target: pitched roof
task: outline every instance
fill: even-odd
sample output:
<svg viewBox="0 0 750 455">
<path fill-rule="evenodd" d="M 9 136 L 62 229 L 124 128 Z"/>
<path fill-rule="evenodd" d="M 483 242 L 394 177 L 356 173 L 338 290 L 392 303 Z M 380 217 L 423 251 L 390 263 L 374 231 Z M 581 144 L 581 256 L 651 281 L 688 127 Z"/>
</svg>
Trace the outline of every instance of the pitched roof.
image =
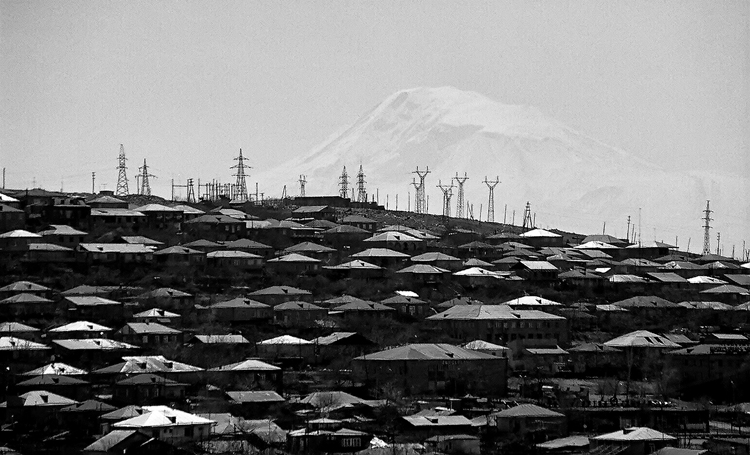
<svg viewBox="0 0 750 455">
<path fill-rule="evenodd" d="M 382 270 L 382 267 L 360 260 L 354 260 L 334 266 L 324 266 L 325 269 L 332 270 Z"/>
<path fill-rule="evenodd" d="M 265 288 L 252 292 L 247 295 L 251 296 L 282 295 L 309 295 L 313 294 L 309 291 L 293 287 L 287 286 L 271 286 L 266 288 Z"/>
<path fill-rule="evenodd" d="M 51 342 L 68 350 L 76 351 L 85 350 L 107 351 L 116 350 L 136 350 L 140 348 L 131 344 L 119 341 L 102 338 L 91 338 L 87 339 L 74 339 L 54 340 Z"/>
<path fill-rule="evenodd" d="M 78 402 L 63 396 L 42 390 L 35 390 L 23 394 L 19 396 L 21 401 L 20 405 L 24 407 L 36 407 L 59 406 L 66 406 L 74 404 Z M 7 402 L 0 404 L 0 407 L 7 407 Z"/>
<path fill-rule="evenodd" d="M 211 335 L 204 335 L 198 334 L 193 336 L 193 340 L 197 340 L 201 343 L 206 344 L 248 344 L 249 342 L 245 337 L 240 334 L 227 334 L 219 335 L 215 334 Z"/>
<path fill-rule="evenodd" d="M 207 253 L 207 258 L 211 259 L 220 258 L 232 258 L 255 259 L 262 259 L 262 256 L 247 252 L 236 250 L 220 250 Z"/>
<path fill-rule="evenodd" d="M 146 334 L 177 334 L 182 333 L 182 331 L 166 326 L 156 322 L 129 322 L 119 331 L 122 332 L 125 327 L 128 327 L 133 333 L 141 335 Z"/>
<path fill-rule="evenodd" d="M 106 326 L 86 321 L 75 321 L 49 330 L 49 332 L 55 333 L 76 332 L 105 332 L 113 330 L 113 329 Z"/>
<path fill-rule="evenodd" d="M 268 260 L 269 263 L 279 263 L 283 262 L 288 263 L 301 263 L 299 262 L 308 263 L 320 263 L 320 260 L 299 254 L 295 253 L 290 253 L 276 258 Z"/>
<path fill-rule="evenodd" d="M 51 348 L 43 344 L 19 338 L 11 336 L 0 337 L 0 351 L 16 351 L 39 350 L 49 350 Z"/>
<path fill-rule="evenodd" d="M 17 229 L 0 234 L 0 239 L 9 238 L 40 238 L 43 236 L 21 229 Z"/>
<path fill-rule="evenodd" d="M 178 382 L 173 380 L 162 377 L 152 373 L 141 373 L 116 382 L 116 385 L 125 386 L 131 386 L 144 385 L 157 384 L 165 386 L 183 386 L 188 384 Z"/>
<path fill-rule="evenodd" d="M 154 252 L 154 256 L 179 255 L 183 255 L 187 256 L 192 255 L 201 255 L 205 254 L 204 252 L 184 246 L 172 246 Z"/>
<path fill-rule="evenodd" d="M 677 304 L 662 298 L 655 296 L 636 296 L 615 302 L 613 304 L 623 308 L 680 308 Z"/>
<path fill-rule="evenodd" d="M 338 225 L 340 226 L 333 227 L 323 232 L 324 235 L 343 234 L 350 234 L 354 233 L 363 234 L 370 234 L 370 232 L 364 229 L 355 226 L 345 225 Z"/>
<path fill-rule="evenodd" d="M 703 294 L 729 294 L 750 295 L 750 291 L 747 289 L 739 286 L 727 284 L 708 289 L 700 292 Z"/>
<path fill-rule="evenodd" d="M 456 415 L 444 416 L 439 415 L 435 416 L 407 416 L 401 417 L 411 425 L 417 427 L 433 427 L 437 426 L 441 427 L 446 426 L 471 426 L 471 421 L 465 417 L 460 415 Z"/>
<path fill-rule="evenodd" d="M 192 414 L 164 406 L 143 406 L 144 414 L 113 424 L 114 428 L 118 429 L 135 428 L 148 428 L 178 426 L 212 424 L 214 421 Z"/>
<path fill-rule="evenodd" d="M 97 253 L 109 253 L 132 254 L 153 254 L 153 249 L 145 245 L 141 244 L 113 243 L 80 243 L 78 246 L 79 250 L 86 252 Z"/>
<path fill-rule="evenodd" d="M 537 310 L 515 310 L 507 305 L 492 305 L 481 304 L 477 305 L 456 305 L 440 313 L 428 317 L 427 320 L 534 320 L 543 319 L 550 320 L 563 320 L 566 318 Z"/>
<path fill-rule="evenodd" d="M 107 413 L 101 416 L 100 415 L 100 419 L 107 420 L 122 420 L 140 415 L 142 415 L 144 411 L 142 407 L 138 405 L 129 405 L 124 407 L 123 407 Z"/>
<path fill-rule="evenodd" d="M 103 413 L 110 412 L 116 409 L 115 407 L 106 403 L 93 399 L 89 399 L 82 402 L 65 407 L 60 410 L 62 412 L 101 412 Z"/>
<path fill-rule="evenodd" d="M 353 312 L 366 311 L 364 312 L 378 311 L 382 311 L 386 312 L 395 311 L 395 309 L 383 304 L 376 302 L 361 300 L 357 300 L 340 305 L 331 309 L 337 311 L 341 311 L 345 312 L 349 311 Z"/>
<path fill-rule="evenodd" d="M 335 252 L 336 250 L 332 248 L 311 242 L 303 242 L 298 244 L 291 246 L 283 250 L 286 253 L 322 253 Z"/>
<path fill-rule="evenodd" d="M 373 342 L 361 335 L 356 332 L 335 332 L 329 335 L 319 337 L 313 340 L 312 339 L 313 343 L 323 346 L 332 345 L 348 339 L 355 339 L 359 341 L 355 344 L 374 344 Z"/>
<path fill-rule="evenodd" d="M 386 248 L 370 248 L 365 250 L 351 255 L 352 258 L 368 258 L 372 257 L 379 258 L 407 258 L 411 257 L 407 254 L 390 249 Z"/>
<path fill-rule="evenodd" d="M 312 342 L 307 340 L 289 335 L 280 336 L 264 340 L 257 343 L 259 345 L 295 345 L 312 344 Z"/>
<path fill-rule="evenodd" d="M 59 362 L 54 362 L 20 374 L 26 376 L 51 375 L 86 375 L 87 371 Z"/>
<path fill-rule="evenodd" d="M 16 385 L 26 387 L 32 386 L 36 388 L 46 388 L 46 386 L 58 386 L 81 385 L 89 384 L 89 382 L 75 378 L 69 375 L 63 375 L 52 374 L 48 375 L 41 375 L 22 381 Z"/>
<path fill-rule="evenodd" d="M 224 242 L 224 247 L 230 249 L 251 249 L 260 250 L 273 249 L 273 247 L 259 242 L 244 238 L 232 241 Z"/>
<path fill-rule="evenodd" d="M 533 229 L 518 235 L 522 238 L 559 238 L 563 236 L 543 229 Z"/>
<path fill-rule="evenodd" d="M 427 252 L 410 258 L 412 262 L 425 262 L 448 261 L 462 261 L 459 258 L 439 252 Z"/>
<path fill-rule="evenodd" d="M 202 368 L 174 361 L 168 360 L 164 357 L 160 356 L 129 356 L 123 357 L 124 362 L 113 365 L 95 371 L 92 373 L 103 374 L 125 374 L 148 373 L 162 372 L 163 373 L 177 373 L 203 371 Z"/>
<path fill-rule="evenodd" d="M 521 418 L 525 417 L 534 418 L 560 418 L 565 417 L 564 414 L 550 410 L 534 404 L 522 404 L 491 414 L 495 417 L 506 418 Z"/>
<path fill-rule="evenodd" d="M 510 348 L 503 346 L 495 344 L 482 340 L 475 340 L 467 343 L 463 346 L 465 349 L 474 350 L 509 350 Z"/>
<path fill-rule="evenodd" d="M 396 273 L 410 274 L 421 275 L 441 275 L 445 273 L 450 273 L 450 271 L 445 269 L 427 264 L 415 264 L 410 266 L 403 269 L 397 271 Z"/>
<path fill-rule="evenodd" d="M 299 301 L 288 301 L 275 306 L 273 311 L 299 311 L 322 310 L 326 310 L 321 307 L 307 302 Z"/>
<path fill-rule="evenodd" d="M 232 401 L 239 403 L 278 403 L 286 401 L 283 397 L 274 391 L 229 391 L 225 394 L 230 397 Z"/>
<path fill-rule="evenodd" d="M 50 288 L 28 281 L 17 281 L 0 288 L 0 292 L 4 292 L 8 293 L 11 292 L 45 292 L 50 290 Z"/>
<path fill-rule="evenodd" d="M 134 429 L 129 429 L 127 430 L 114 430 L 104 435 L 83 449 L 83 453 L 107 453 L 120 444 L 132 438 L 137 438 L 144 441 L 151 439 L 151 436 Z"/>
<path fill-rule="evenodd" d="M 247 359 L 242 361 L 209 369 L 209 371 L 280 371 L 281 368 L 256 359 Z"/>
<path fill-rule="evenodd" d="M 523 296 L 518 298 L 507 301 L 503 303 L 504 305 L 515 306 L 562 306 L 562 304 L 558 302 L 547 299 L 537 296 Z"/>
<path fill-rule="evenodd" d="M 402 232 L 388 231 L 386 232 L 378 233 L 369 238 L 362 240 L 365 242 L 422 242 L 422 240 Z"/>
<path fill-rule="evenodd" d="M 673 441 L 678 438 L 672 436 L 647 427 L 632 427 L 593 437 L 592 440 L 603 441 Z"/>
<path fill-rule="evenodd" d="M 409 360 L 413 361 L 434 360 L 479 360 L 498 359 L 491 355 L 475 351 L 444 343 L 436 344 L 425 344 L 411 344 L 381 351 L 363 356 L 358 357 L 354 360 L 380 361 Z"/>
<path fill-rule="evenodd" d="M 65 235 L 73 235 L 78 236 L 87 235 L 87 233 L 73 228 L 73 227 L 66 225 L 49 225 L 48 229 L 47 229 L 38 233 L 43 236 L 52 236 L 56 235 L 60 236 Z"/>
<path fill-rule="evenodd" d="M 677 349 L 681 346 L 662 336 L 646 330 L 638 330 L 615 338 L 604 343 L 605 346 L 619 348 L 653 348 L 664 349 L 664 348 Z"/>
<path fill-rule="evenodd" d="M 109 306 L 122 305 L 122 303 L 112 300 L 108 299 L 98 296 L 68 296 L 64 299 L 77 306 Z"/>
<path fill-rule="evenodd" d="M 4 299 L 0 300 L 0 304 L 22 303 L 24 304 L 47 303 L 51 303 L 52 300 L 33 294 L 25 293 L 20 293 Z"/>
<path fill-rule="evenodd" d="M 38 332 L 41 330 L 31 326 L 17 322 L 2 322 L 0 325 L 0 334 L 5 333 L 9 334 L 12 333 L 21 333 L 34 332 Z"/>
<path fill-rule="evenodd" d="M 180 315 L 163 309 L 157 308 L 153 308 L 148 310 L 134 314 L 133 317 L 136 318 L 178 318 L 182 316 Z"/>
<path fill-rule="evenodd" d="M 206 306 L 196 305 L 196 308 L 201 309 L 209 309 L 232 308 L 270 308 L 270 306 L 254 300 L 242 297 L 238 297 L 233 299 L 225 301 L 219 302 Z"/>
</svg>

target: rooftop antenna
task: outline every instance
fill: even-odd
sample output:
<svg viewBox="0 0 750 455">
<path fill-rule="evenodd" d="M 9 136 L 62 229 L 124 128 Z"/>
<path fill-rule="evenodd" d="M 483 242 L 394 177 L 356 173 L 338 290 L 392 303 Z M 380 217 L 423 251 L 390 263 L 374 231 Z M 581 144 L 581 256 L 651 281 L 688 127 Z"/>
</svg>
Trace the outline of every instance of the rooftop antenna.
<svg viewBox="0 0 750 455">
<path fill-rule="evenodd" d="M 524 228 L 530 229 L 534 227 L 533 224 L 531 213 L 531 208 L 530 203 L 531 202 L 527 201 L 525 208 L 523 221 L 522 226 Z"/>
<path fill-rule="evenodd" d="M 349 187 L 349 177 L 346 170 L 346 168 L 344 165 L 342 173 L 339 178 L 339 194 L 342 199 L 346 199 L 348 197 Z"/>
<path fill-rule="evenodd" d="M 300 197 L 305 197 L 306 195 L 305 186 L 307 182 L 306 177 L 305 175 L 300 175 L 299 181 L 300 187 Z"/>
<path fill-rule="evenodd" d="M 148 168 L 146 163 L 146 159 L 144 158 L 143 166 L 139 168 L 140 173 L 140 194 L 143 195 L 151 196 L 151 190 L 150 186 L 149 177 L 153 177 L 155 178 L 157 177 L 148 173 Z"/>
<path fill-rule="evenodd" d="M 363 203 L 367 203 L 367 194 L 365 186 L 366 181 L 365 180 L 365 176 L 362 165 L 360 164 L 359 170 L 357 174 L 357 202 Z"/>
<path fill-rule="evenodd" d="M 465 206 L 464 197 L 464 184 L 468 178 L 466 171 L 464 177 L 459 177 L 458 172 L 453 179 L 457 182 L 457 186 L 458 190 L 457 195 L 457 203 L 456 218 L 464 218 L 464 204 Z"/>
<path fill-rule="evenodd" d="M 713 219 L 709 217 L 712 212 L 710 209 L 710 200 L 707 200 L 706 209 L 702 212 L 706 213 L 703 219 L 704 221 L 703 229 L 704 227 L 704 242 L 702 255 L 706 255 L 710 254 L 710 230 L 711 228 L 710 223 Z"/>
<path fill-rule="evenodd" d="M 483 182 L 487 185 L 489 192 L 489 196 L 487 212 L 487 217 L 486 222 L 494 222 L 494 205 L 495 207 L 494 198 L 494 192 L 495 188 L 499 182 L 499 176 L 496 176 L 496 179 L 493 181 L 489 181 L 486 176 Z"/>
<path fill-rule="evenodd" d="M 118 170 L 118 178 L 115 195 L 120 196 L 126 196 L 129 194 L 128 183 L 126 172 L 127 167 L 126 164 L 127 159 L 125 155 L 124 146 L 123 144 L 120 144 L 120 150 L 118 159 L 119 163 L 117 168 Z"/>
<path fill-rule="evenodd" d="M 430 173 L 428 165 L 425 171 L 420 171 L 417 165 L 416 171 L 412 171 L 412 173 L 417 175 L 419 179 L 418 185 L 414 179 L 413 180 L 412 185 L 414 185 L 416 190 L 415 195 L 415 213 L 426 213 L 427 211 L 426 205 L 425 186 L 425 180 L 426 176 Z"/>
<path fill-rule="evenodd" d="M 443 193 L 443 217 L 451 217 L 450 208 L 450 201 L 453 195 L 453 189 L 454 187 L 452 182 L 450 186 L 444 186 L 439 179 L 438 189 L 439 187 Z"/>
<path fill-rule="evenodd" d="M 236 175 L 235 192 L 235 199 L 242 201 L 248 201 L 248 196 L 246 182 L 246 178 L 245 169 L 250 169 L 251 167 L 245 163 L 245 159 L 242 153 L 242 149 L 240 148 L 238 157 L 234 158 L 234 160 L 239 162 L 235 165 L 230 167 L 230 169 L 237 169 Z"/>
</svg>

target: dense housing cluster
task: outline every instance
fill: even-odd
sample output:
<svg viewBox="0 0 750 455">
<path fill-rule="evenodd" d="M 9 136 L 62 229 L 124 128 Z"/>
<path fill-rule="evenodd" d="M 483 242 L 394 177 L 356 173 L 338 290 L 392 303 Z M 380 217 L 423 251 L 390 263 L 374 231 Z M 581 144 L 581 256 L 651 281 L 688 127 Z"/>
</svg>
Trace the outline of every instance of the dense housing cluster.
<svg viewBox="0 0 750 455">
<path fill-rule="evenodd" d="M 750 265 L 724 256 L 690 254 L 660 242 L 634 244 L 606 235 L 589 236 L 400 212 L 319 205 L 178 204 L 137 197 L 118 199 L 109 194 L 73 195 L 36 189 L 0 194 L 0 330 L 2 443 L 21 453 L 356 453 L 378 455 L 402 453 L 652 453 L 674 445 L 718 452 L 747 450 L 750 445 L 736 433 L 745 415 L 749 379 Z"/>
</svg>

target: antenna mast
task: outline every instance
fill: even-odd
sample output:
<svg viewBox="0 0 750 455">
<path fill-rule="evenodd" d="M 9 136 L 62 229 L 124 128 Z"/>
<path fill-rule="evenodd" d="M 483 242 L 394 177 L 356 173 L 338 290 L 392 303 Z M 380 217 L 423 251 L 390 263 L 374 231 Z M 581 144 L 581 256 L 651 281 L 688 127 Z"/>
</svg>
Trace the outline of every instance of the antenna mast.
<svg viewBox="0 0 750 455">
<path fill-rule="evenodd" d="M 116 188 L 116 196 L 126 196 L 129 194 L 128 183 L 126 172 L 127 167 L 126 164 L 127 159 L 125 155 L 124 146 L 123 144 L 120 144 L 120 150 L 118 159 L 119 163 L 117 168 L 118 170 L 118 180 Z"/>
<path fill-rule="evenodd" d="M 357 176 L 357 202 L 363 203 L 367 203 L 367 194 L 365 186 L 366 181 L 365 180 L 365 176 L 362 165 L 360 165 L 359 170 Z"/>
<path fill-rule="evenodd" d="M 489 196 L 487 212 L 487 217 L 486 222 L 494 222 L 494 205 L 495 207 L 494 198 L 494 192 L 495 188 L 499 182 L 499 177 L 498 175 L 494 181 L 488 181 L 486 175 L 483 183 L 485 183 L 489 190 Z"/>
<path fill-rule="evenodd" d="M 421 214 L 427 212 L 425 190 L 425 180 L 426 176 L 430 173 L 428 165 L 425 171 L 420 171 L 418 167 L 412 173 L 417 175 L 419 179 L 418 185 L 414 179 L 412 183 L 416 189 L 415 196 L 415 213 L 419 213 Z"/>
<path fill-rule="evenodd" d="M 230 169 L 237 169 L 237 173 L 233 175 L 237 177 L 235 185 L 236 193 L 234 199 L 242 201 L 248 201 L 248 196 L 246 182 L 246 178 L 245 169 L 250 169 L 251 167 L 245 164 L 245 159 L 242 153 L 242 149 L 240 148 L 238 157 L 234 158 L 234 160 L 239 162 L 235 165 L 230 167 Z"/>
<path fill-rule="evenodd" d="M 703 229 L 704 227 L 704 242 L 702 255 L 706 255 L 710 254 L 710 230 L 711 228 L 710 223 L 713 219 L 709 217 L 712 212 L 710 209 L 710 200 L 707 200 L 706 208 L 703 212 L 705 213 L 704 222 Z"/>
<path fill-rule="evenodd" d="M 465 171 L 464 177 L 459 177 L 457 172 L 453 179 L 458 183 L 457 203 L 456 218 L 464 218 L 464 183 L 469 179 Z"/>
<path fill-rule="evenodd" d="M 140 194 L 149 196 L 152 194 L 150 186 L 149 177 L 153 177 L 156 178 L 156 176 L 148 173 L 148 168 L 146 163 L 146 159 L 144 158 L 143 166 L 138 169 L 141 173 L 140 178 Z"/>
<path fill-rule="evenodd" d="M 452 182 L 450 186 L 446 186 L 442 185 L 440 179 L 437 187 L 441 189 L 443 193 L 443 217 L 451 217 L 450 206 L 450 202 L 453 195 L 453 189 L 454 187 Z"/>
<path fill-rule="evenodd" d="M 346 199 L 348 197 L 349 187 L 349 177 L 346 170 L 346 168 L 344 165 L 342 173 L 339 178 L 339 185 L 340 189 L 339 194 L 342 199 Z"/>
</svg>

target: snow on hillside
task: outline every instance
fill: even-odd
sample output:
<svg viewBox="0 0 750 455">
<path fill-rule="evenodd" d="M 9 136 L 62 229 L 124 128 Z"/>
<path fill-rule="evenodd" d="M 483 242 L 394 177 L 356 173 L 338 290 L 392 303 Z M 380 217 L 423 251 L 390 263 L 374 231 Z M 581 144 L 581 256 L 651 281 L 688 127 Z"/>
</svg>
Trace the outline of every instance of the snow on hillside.
<svg viewBox="0 0 750 455">
<path fill-rule="evenodd" d="M 409 89 L 397 92 L 363 115 L 352 125 L 308 153 L 278 167 L 255 175 L 259 182 L 284 182 L 292 195 L 297 187 L 290 175 L 306 174 L 308 194 L 338 194 L 338 177 L 344 165 L 352 179 L 362 163 L 371 195 L 379 192 L 381 205 L 389 198 L 389 207 L 394 210 L 395 194 L 399 195 L 399 209 L 406 210 L 408 192 L 414 206 L 413 169 L 429 167 L 431 172 L 426 182 L 430 213 L 441 213 L 442 193 L 436 187 L 439 180 L 447 184 L 455 174 L 467 172 L 466 200 L 473 205 L 474 216 L 486 218 L 487 190 L 481 180 L 498 176 L 501 181 L 495 192 L 495 221 L 502 221 L 506 203 L 509 223 L 514 209 L 519 224 L 526 201 L 530 201 L 539 225 L 590 233 L 602 231 L 602 222 L 607 221 L 608 233 L 624 236 L 628 214 L 636 222 L 641 207 L 642 239 L 673 242 L 677 234 L 684 249 L 688 237 L 692 237 L 691 250 L 695 251 L 702 243 L 700 218 L 706 199 L 712 199 L 717 229 L 726 232 L 725 253 L 731 252 L 731 242 L 738 242 L 738 253 L 743 238 L 750 238 L 750 213 L 745 205 L 739 210 L 735 196 L 750 194 L 747 180 L 704 174 L 687 175 L 663 169 L 579 133 L 533 107 L 501 104 L 476 93 L 442 87 Z M 456 211 L 454 195 L 452 213 Z"/>
</svg>

